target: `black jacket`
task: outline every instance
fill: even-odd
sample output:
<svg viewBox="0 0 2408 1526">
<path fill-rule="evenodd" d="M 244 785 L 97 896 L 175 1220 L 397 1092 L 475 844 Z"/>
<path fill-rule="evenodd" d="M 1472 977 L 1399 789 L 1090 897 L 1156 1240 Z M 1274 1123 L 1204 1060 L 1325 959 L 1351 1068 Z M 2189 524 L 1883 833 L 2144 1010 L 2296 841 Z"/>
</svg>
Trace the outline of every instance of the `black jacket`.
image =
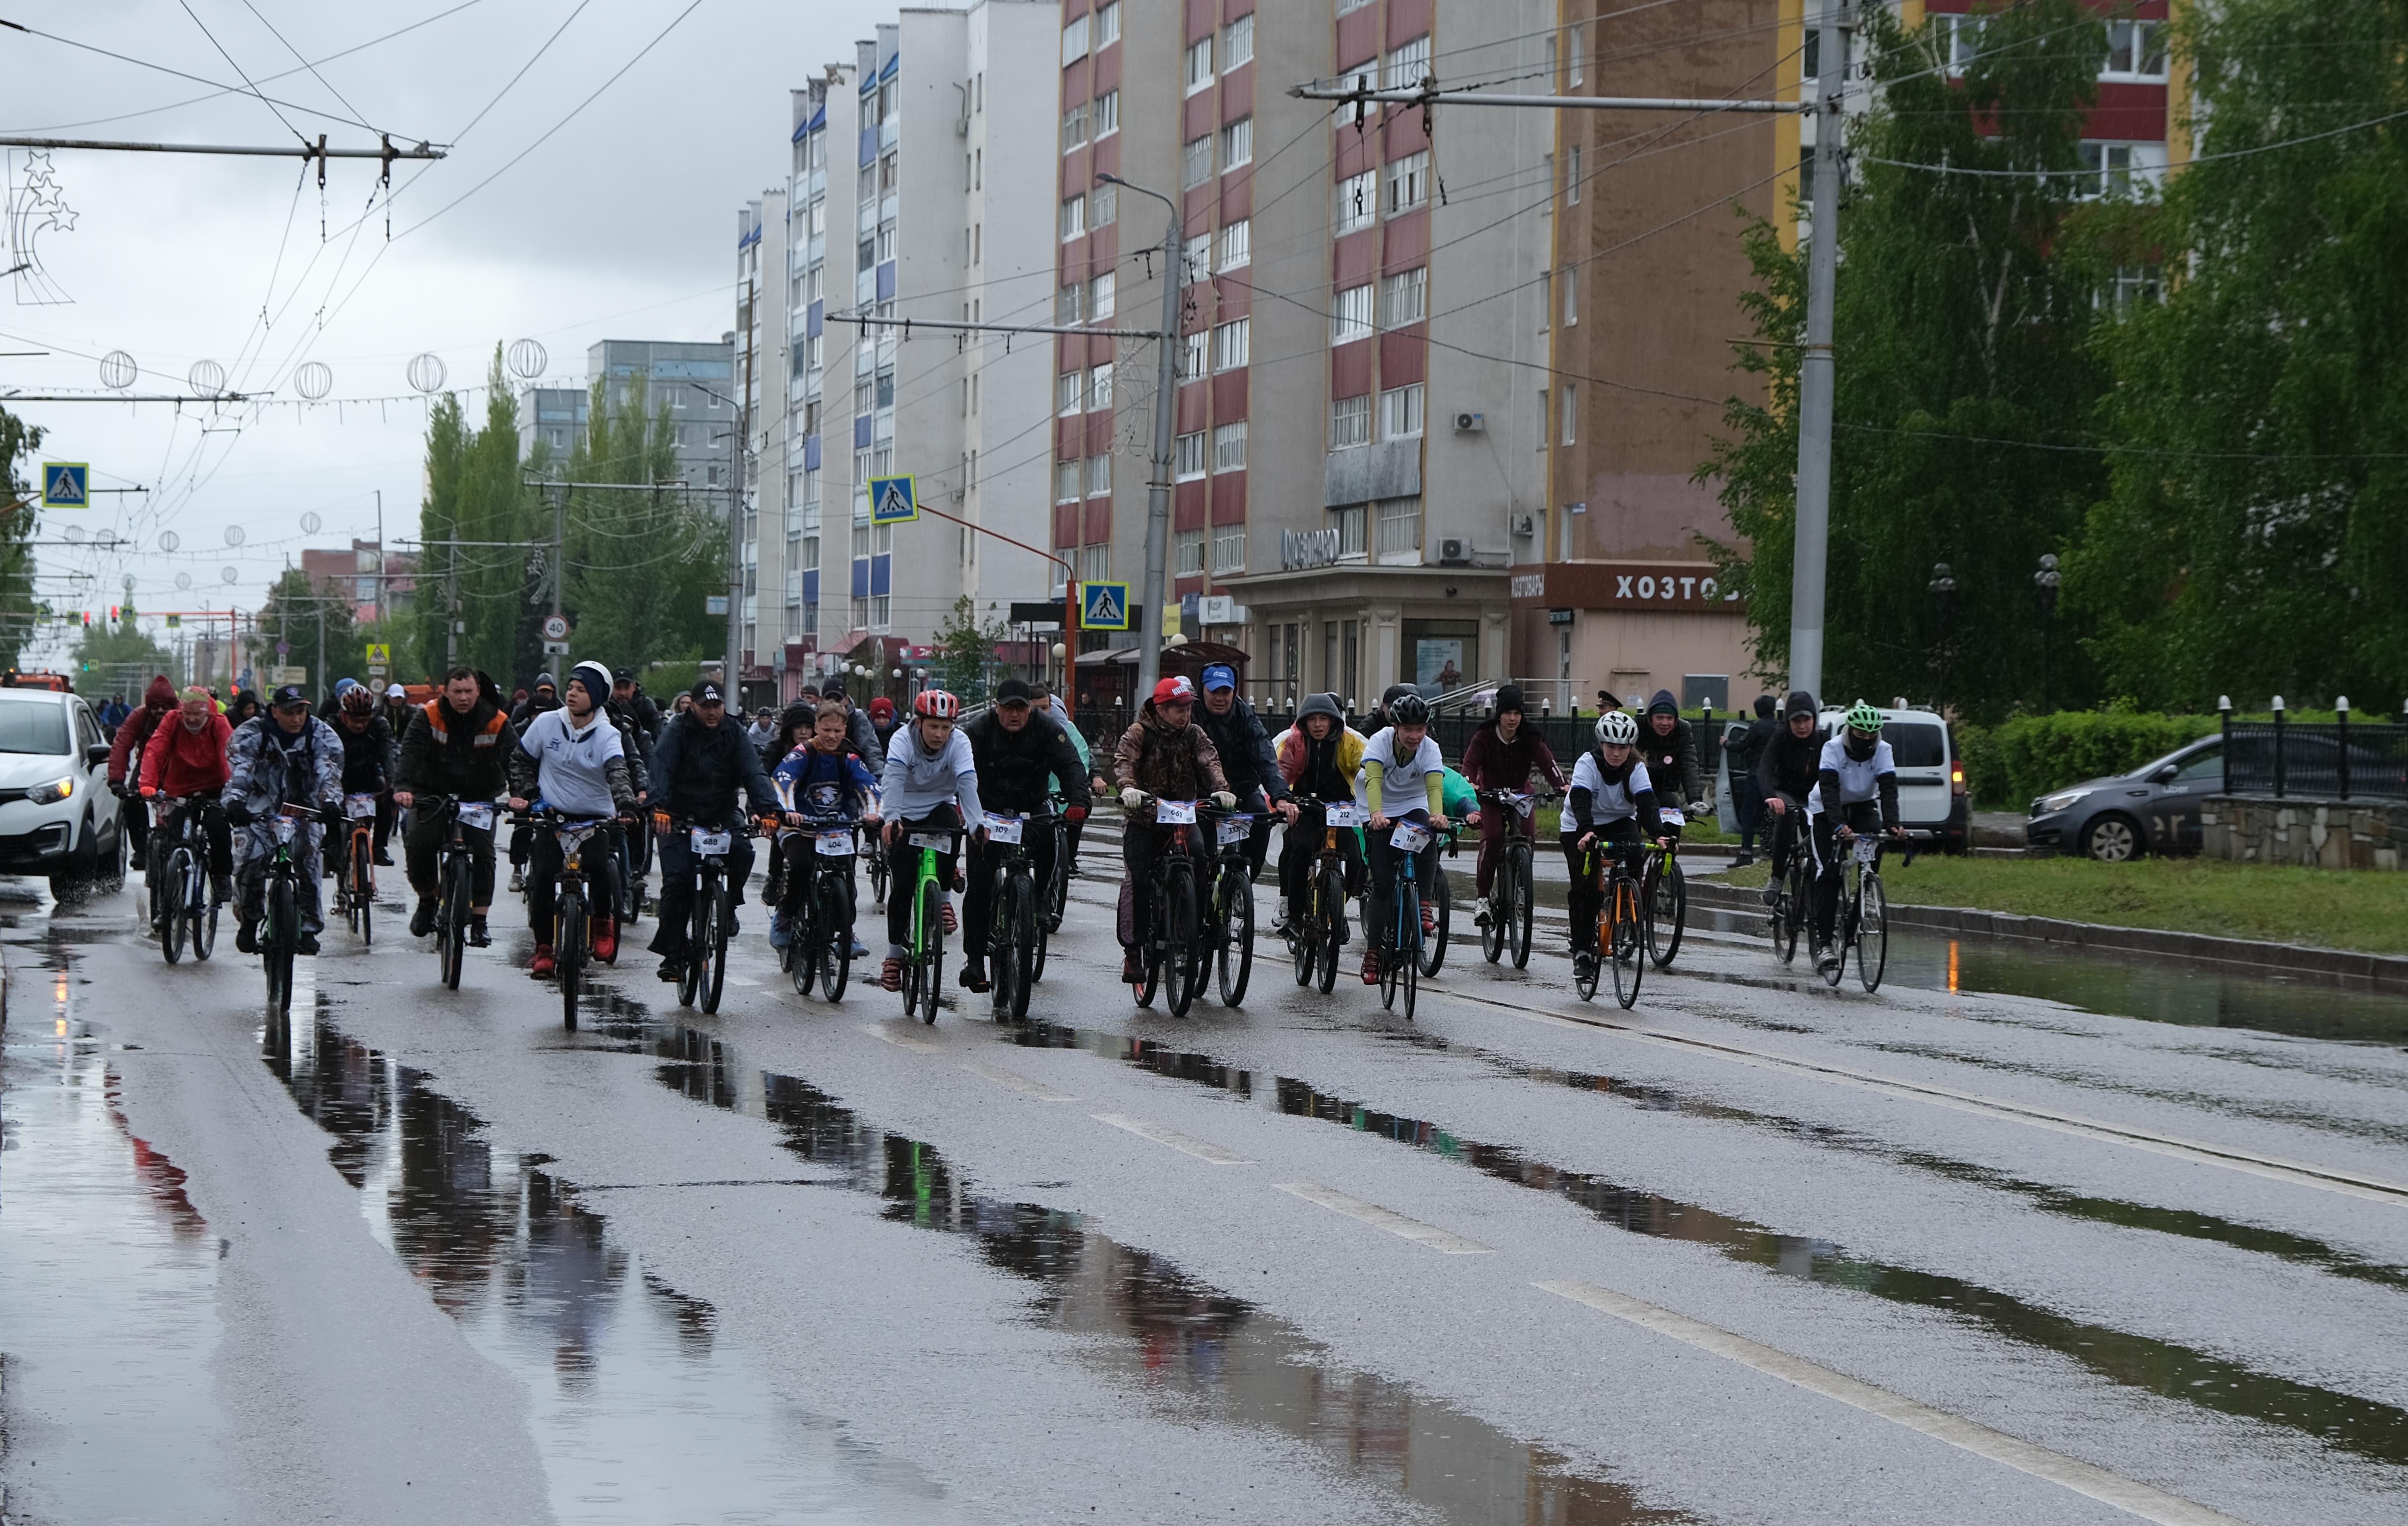
<svg viewBox="0 0 2408 1526">
<path fill-rule="evenodd" d="M 1016 733 L 1006 729 L 992 708 L 964 724 L 962 730 L 970 741 L 982 808 L 1039 814 L 1051 811 L 1051 779 L 1060 780 L 1067 806 L 1086 808 L 1092 800 L 1085 770 L 1066 732 L 1046 714 L 1033 711 L 1027 723 Z"/>
<path fill-rule="evenodd" d="M 548 698 L 538 691 L 513 710 L 510 716 L 511 724 L 521 731 L 536 717 L 550 711 L 561 708 L 563 702 L 555 695 Z"/>
<path fill-rule="evenodd" d="M 1732 724 L 1726 732 L 1724 750 L 1733 783 L 1752 778 L 1773 735 L 1783 727 L 1778 718 L 1757 718 Z"/>
<path fill-rule="evenodd" d="M 1278 765 L 1270 736 L 1248 702 L 1239 696 L 1226 714 L 1214 714 L 1208 702 L 1198 700 L 1194 711 L 1194 722 L 1204 729 L 1219 753 L 1229 789 L 1240 797 L 1241 805 L 1254 789 L 1263 788 L 1271 801 L 1287 799 L 1289 792 Z"/>
<path fill-rule="evenodd" d="M 741 727 L 725 718 L 715 727 L 704 727 L 690 715 L 677 717 L 666 727 L 652 758 L 650 804 L 679 817 L 716 828 L 733 825 L 737 810 L 737 790 L 742 787 L 755 814 L 780 810 L 778 798 L 759 756 Z"/>
<path fill-rule="evenodd" d="M 1669 735 L 1660 736 L 1655 731 L 1653 715 L 1640 717 L 1639 752 L 1647 767 L 1656 795 L 1667 805 L 1683 805 L 1701 799 L 1704 794 L 1698 751 L 1694 731 L 1687 721 L 1675 716 L 1673 728 Z"/>
<path fill-rule="evenodd" d="M 454 713 L 440 694 L 415 711 L 400 747 L 394 787 L 414 793 L 435 793 L 480 802 L 506 798 L 508 756 L 516 750 L 516 733 L 492 698 L 482 698 L 466 717 Z"/>
<path fill-rule="evenodd" d="M 1757 786 L 1768 799 L 1776 793 L 1785 795 L 1800 804 L 1814 786 L 1824 738 L 1817 731 L 1801 740 L 1790 732 L 1784 717 L 1756 724 L 1774 727 L 1756 767 Z"/>
<path fill-rule="evenodd" d="M 380 714 L 372 714 L 366 728 L 354 733 L 339 716 L 329 724 L 342 743 L 344 755 L 342 781 L 346 794 L 375 793 L 392 786 L 398 751 L 392 729 Z"/>
</svg>

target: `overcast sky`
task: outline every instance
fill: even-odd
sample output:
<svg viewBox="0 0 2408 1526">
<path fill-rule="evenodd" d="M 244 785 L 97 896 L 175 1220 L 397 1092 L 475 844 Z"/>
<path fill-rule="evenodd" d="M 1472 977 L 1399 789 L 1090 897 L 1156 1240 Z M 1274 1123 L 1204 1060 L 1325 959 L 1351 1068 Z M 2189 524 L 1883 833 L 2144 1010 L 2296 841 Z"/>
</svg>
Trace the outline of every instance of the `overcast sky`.
<svg viewBox="0 0 2408 1526">
<path fill-rule="evenodd" d="M 45 513 L 44 539 L 120 537 L 118 551 L 45 546 L 40 594 L 65 607 L 105 608 L 132 575 L 140 609 L 251 607 L 304 544 L 340 547 L 376 534 L 379 489 L 390 538 L 415 534 L 426 409 L 407 375 L 413 355 L 439 356 L 454 388 L 481 383 L 494 346 L 531 337 L 550 353 L 544 377 L 581 386 L 588 346 L 603 338 L 714 339 L 733 326 L 735 212 L 785 173 L 790 90 L 838 60 L 893 7 L 851 0 L 7 0 L 0 18 L 65 40 L 0 29 L 0 135 L 270 146 L 326 133 L 331 147 L 375 148 L 377 134 L 456 146 L 441 163 L 396 166 L 389 213 L 373 162 L 334 162 L 323 194 L 295 161 L 56 151 L 45 186 L 24 150 L 7 150 L 10 209 L 39 269 L 0 281 L 0 351 L 50 351 L 47 356 L 0 355 L 0 393 L 101 392 L 99 356 L 123 350 L 143 368 L 134 393 L 186 394 L 195 363 L 216 361 L 230 389 L 276 398 L 265 408 L 0 401 L 50 434 L 40 457 L 91 462 L 94 487 L 148 486 L 148 495 L 96 495 L 92 511 Z M 332 372 L 326 400 L 299 411 L 296 368 L 314 360 Z M 245 74 L 278 106 L 240 93 Z"/>
</svg>

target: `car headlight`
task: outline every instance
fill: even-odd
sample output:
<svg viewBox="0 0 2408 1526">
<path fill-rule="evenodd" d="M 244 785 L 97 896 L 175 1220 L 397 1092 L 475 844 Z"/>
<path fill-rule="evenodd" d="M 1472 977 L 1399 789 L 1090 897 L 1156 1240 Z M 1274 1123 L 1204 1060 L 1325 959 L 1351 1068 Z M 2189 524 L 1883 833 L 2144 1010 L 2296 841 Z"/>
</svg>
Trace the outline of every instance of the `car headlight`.
<svg viewBox="0 0 2408 1526">
<path fill-rule="evenodd" d="M 66 799 L 73 794 L 75 783 L 72 776 L 47 783 L 32 787 L 28 793 L 28 798 L 33 803 L 46 805 Z"/>
<path fill-rule="evenodd" d="M 2053 813 L 2065 810 L 2087 795 L 2090 791 L 2086 789 L 2073 789 L 2041 798 L 2038 813 Z"/>
</svg>

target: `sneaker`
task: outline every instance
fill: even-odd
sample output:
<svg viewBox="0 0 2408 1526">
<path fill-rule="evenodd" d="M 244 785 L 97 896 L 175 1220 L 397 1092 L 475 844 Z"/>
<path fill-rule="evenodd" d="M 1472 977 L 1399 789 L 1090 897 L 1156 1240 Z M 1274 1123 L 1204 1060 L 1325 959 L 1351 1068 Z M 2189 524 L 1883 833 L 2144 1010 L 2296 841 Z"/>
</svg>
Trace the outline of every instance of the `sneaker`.
<svg viewBox="0 0 2408 1526">
<path fill-rule="evenodd" d="M 408 929 L 413 937 L 426 937 L 432 932 L 437 913 L 436 905 L 431 898 L 422 897 L 418 901 L 410 918 Z"/>
<path fill-rule="evenodd" d="M 1777 906 L 1781 894 L 1781 886 L 1778 881 L 1770 881 L 1759 890 L 1759 899 L 1768 907 Z"/>
<path fill-rule="evenodd" d="M 982 959 L 971 959 L 965 962 L 959 973 L 959 984 L 966 989 L 974 993 L 982 993 L 991 989 L 991 983 L 987 976 Z"/>
<path fill-rule="evenodd" d="M 1475 901 L 1474 926 L 1484 928 L 1490 925 L 1492 918 L 1489 898 L 1482 897 Z"/>
<path fill-rule="evenodd" d="M 1283 897 L 1277 900 L 1273 917 L 1270 926 L 1270 930 L 1276 935 L 1284 935 L 1288 932 L 1289 906 L 1287 899 Z"/>
<path fill-rule="evenodd" d="M 246 955 L 256 955 L 259 950 L 257 936 L 257 920 L 245 919 L 238 925 L 236 941 L 236 951 Z"/>
<path fill-rule="evenodd" d="M 1594 954 L 1584 952 L 1573 955 L 1573 965 L 1576 978 L 1594 981 L 1599 965 Z"/>
<path fill-rule="evenodd" d="M 1379 956 L 1376 947 L 1367 945 L 1362 967 L 1362 982 L 1368 986 L 1377 985 L 1379 978 Z"/>
<path fill-rule="evenodd" d="M 675 985 L 681 982 L 682 978 L 683 969 L 681 960 L 670 958 L 663 961 L 656 972 L 656 978 L 664 983 Z"/>
<path fill-rule="evenodd" d="M 491 946 L 491 939 L 486 916 L 473 915 L 469 918 L 466 933 L 466 945 L 472 947 L 482 948 Z"/>
<path fill-rule="evenodd" d="M 1437 909 L 1433 904 L 1424 901 L 1420 908 L 1422 929 L 1426 936 L 1435 933 L 1437 927 Z"/>
<path fill-rule="evenodd" d="M 614 963 L 618 943 L 618 938 L 615 918 L 605 916 L 596 919 L 593 925 L 593 943 L 595 957 L 604 963 Z"/>
<path fill-rule="evenodd" d="M 770 919 L 769 933 L 769 943 L 774 949 L 784 950 L 792 942 L 789 920 L 783 913 L 773 912 Z"/>
<path fill-rule="evenodd" d="M 1121 977 L 1122 982 L 1132 986 L 1142 983 L 1142 970 L 1138 952 L 1133 949 L 1125 949 Z"/>
<path fill-rule="evenodd" d="M 514 864 L 508 887 L 509 893 L 523 893 L 526 885 L 523 869 Z"/>
<path fill-rule="evenodd" d="M 316 932 L 305 929 L 298 936 L 295 946 L 296 953 L 305 956 L 317 956 L 320 952 L 320 943 Z"/>
<path fill-rule="evenodd" d="M 849 957 L 854 959 L 866 958 L 870 951 L 867 945 L 856 937 L 850 938 Z"/>
<path fill-rule="evenodd" d="M 955 933 L 959 929 L 954 906 L 951 900 L 940 901 L 940 921 L 943 930 L 949 934 Z"/>
<path fill-rule="evenodd" d="M 1840 955 L 1835 949 L 1824 948 L 1815 954 L 1815 968 L 1819 972 L 1828 973 L 1839 968 L 1842 962 Z"/>
<path fill-rule="evenodd" d="M 902 961 L 896 957 L 888 957 L 883 961 L 880 980 L 881 988 L 892 992 L 899 992 L 902 987 Z"/>
<path fill-rule="evenodd" d="M 552 977 L 555 973 L 556 966 L 553 951 L 551 945 L 537 945 L 529 971 L 533 977 L 539 979 Z"/>
<path fill-rule="evenodd" d="M 230 903 L 234 898 L 232 879 L 230 875 L 212 875 L 210 896 L 212 904 L 221 906 Z"/>
</svg>

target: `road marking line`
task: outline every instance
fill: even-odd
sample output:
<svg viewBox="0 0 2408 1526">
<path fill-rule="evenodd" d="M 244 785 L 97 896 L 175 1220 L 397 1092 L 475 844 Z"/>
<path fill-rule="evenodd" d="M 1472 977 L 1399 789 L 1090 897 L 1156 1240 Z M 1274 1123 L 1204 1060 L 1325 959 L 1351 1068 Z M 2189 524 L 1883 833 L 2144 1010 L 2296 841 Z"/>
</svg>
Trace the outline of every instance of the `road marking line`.
<svg viewBox="0 0 2408 1526">
<path fill-rule="evenodd" d="M 863 1025 L 863 1031 L 895 1045 L 920 1052 L 930 1053 L 939 1052 L 940 1045 L 882 1025 Z"/>
<path fill-rule="evenodd" d="M 1216 1165 L 1244 1165 L 1254 1163 L 1213 1144 L 1160 1125 L 1122 1114 L 1096 1114 L 1091 1116 L 1097 1120 Z"/>
<path fill-rule="evenodd" d="M 724 977 L 726 985 L 743 987 L 759 987 L 763 984 L 759 980 L 731 973 Z"/>
<path fill-rule="evenodd" d="M 2164 1526 L 2243 1526 L 2235 1518 L 1841 1374 L 1716 1327 L 1586 1282 L 1561 1280 L 1535 1282 L 1534 1287 L 1715 1354 Z"/>
<path fill-rule="evenodd" d="M 2397 1206 L 2408 1205 L 2408 1184 L 2146 1130 L 2039 1106 L 1991 1099 L 1932 1084 L 1914 1082 L 1690 1036 L 1647 1031 L 1606 1019 L 1535 1010 L 1465 991 L 1432 992 L 1501 1009 L 1529 1021 L 1602 1029 L 1633 1042 L 1711 1055 L 1756 1068 L 1789 1072 L 1852 1087 L 1906 1098 L 1956 1111 L 2121 1145 L 2151 1153 Z"/>
<path fill-rule="evenodd" d="M 1033 1079 L 1011 1071 L 979 1061 L 960 1061 L 962 1068 L 1012 1090 L 1023 1093 L 1041 1101 L 1065 1102 L 1077 1101 L 1074 1096 L 1057 1091 Z"/>
<path fill-rule="evenodd" d="M 1274 1183 L 1275 1188 L 1409 1240 L 1422 1244 L 1445 1255 L 1494 1254 L 1493 1247 L 1313 1183 Z"/>
</svg>

